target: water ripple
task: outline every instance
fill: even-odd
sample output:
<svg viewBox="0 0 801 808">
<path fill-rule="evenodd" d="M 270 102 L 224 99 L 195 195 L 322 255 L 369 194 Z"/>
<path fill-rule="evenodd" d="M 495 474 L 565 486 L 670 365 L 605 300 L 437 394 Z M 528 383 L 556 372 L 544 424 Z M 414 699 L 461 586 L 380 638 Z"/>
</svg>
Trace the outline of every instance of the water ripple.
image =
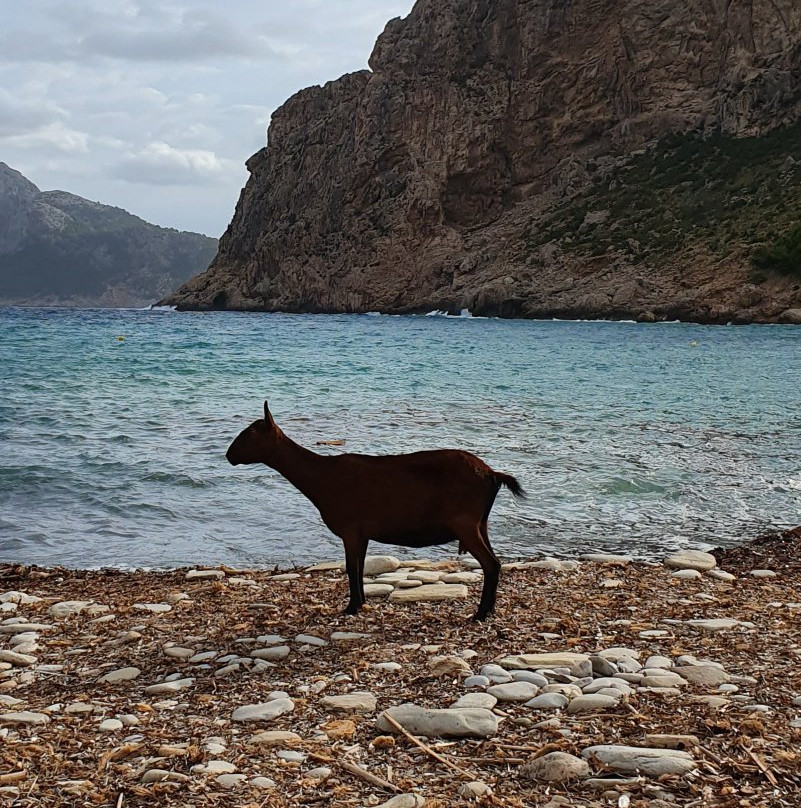
<svg viewBox="0 0 801 808">
<path fill-rule="evenodd" d="M 223 457 L 229 441 L 245 425 L 259 415 L 265 397 L 288 434 L 309 447 L 328 439 L 346 439 L 345 451 L 382 454 L 453 445 L 473 450 L 498 469 L 517 475 L 532 497 L 522 504 L 502 492 L 493 511 L 490 534 L 499 553 L 506 556 L 605 550 L 652 558 L 677 547 L 733 543 L 771 527 L 801 524 L 801 417 L 797 405 L 797 379 L 801 377 L 801 328 L 764 326 L 726 328 L 674 323 L 645 326 L 616 323 L 523 322 L 461 318 L 204 314 L 98 310 L 0 309 L 0 366 L 5 370 L 0 405 L 0 559 L 46 564 L 167 567 L 180 564 L 213 563 L 271 565 L 341 556 L 341 548 L 307 500 L 267 467 L 231 468 Z"/>
</svg>

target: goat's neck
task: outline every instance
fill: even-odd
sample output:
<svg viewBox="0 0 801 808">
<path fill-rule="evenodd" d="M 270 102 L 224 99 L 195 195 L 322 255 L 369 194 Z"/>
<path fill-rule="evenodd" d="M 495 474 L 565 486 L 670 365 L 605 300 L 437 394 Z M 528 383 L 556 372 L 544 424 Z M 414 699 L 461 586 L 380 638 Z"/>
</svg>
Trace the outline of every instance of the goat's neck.
<svg viewBox="0 0 801 808">
<path fill-rule="evenodd" d="M 328 458 L 303 447 L 293 441 L 281 432 L 276 445 L 271 452 L 268 458 L 264 460 L 265 464 L 277 471 L 316 505 L 325 484 L 325 466 Z"/>
</svg>

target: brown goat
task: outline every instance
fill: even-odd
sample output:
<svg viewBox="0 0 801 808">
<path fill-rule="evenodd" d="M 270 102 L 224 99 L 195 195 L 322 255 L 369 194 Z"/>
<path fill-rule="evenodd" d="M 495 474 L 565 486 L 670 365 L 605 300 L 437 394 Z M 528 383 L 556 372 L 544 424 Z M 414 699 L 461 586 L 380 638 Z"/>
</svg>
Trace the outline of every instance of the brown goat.
<svg viewBox="0 0 801 808">
<path fill-rule="evenodd" d="M 500 563 L 492 551 L 487 532 L 487 520 L 500 486 L 507 486 L 516 497 L 526 496 L 514 476 L 495 471 L 473 454 L 460 450 L 435 450 L 385 456 L 346 454 L 331 456 L 319 455 L 290 440 L 275 423 L 265 401 L 263 420 L 257 420 L 239 434 L 229 447 L 226 457 L 232 465 L 262 463 L 279 472 L 316 506 L 324 522 L 344 542 L 350 597 L 345 614 L 355 614 L 364 602 L 363 575 L 364 561 L 369 540 L 407 547 L 422 547 L 458 541 L 460 551 L 471 552 L 483 569 L 484 581 L 480 603 L 473 619 L 481 622 L 494 609 L 500 568 Z"/>
</svg>

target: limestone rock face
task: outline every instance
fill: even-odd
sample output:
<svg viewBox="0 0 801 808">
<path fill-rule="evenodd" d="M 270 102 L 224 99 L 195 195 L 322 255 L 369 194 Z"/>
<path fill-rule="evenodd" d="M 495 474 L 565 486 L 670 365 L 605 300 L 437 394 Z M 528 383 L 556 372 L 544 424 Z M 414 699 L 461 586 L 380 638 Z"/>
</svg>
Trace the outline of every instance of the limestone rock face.
<svg viewBox="0 0 801 808">
<path fill-rule="evenodd" d="M 164 301 L 183 308 L 348 312 L 416 312 L 437 309 L 503 316 L 548 316 L 770 320 L 801 306 L 801 297 L 789 279 L 771 281 L 765 289 L 749 287 L 747 254 L 735 251 L 724 260 L 708 251 L 688 257 L 681 237 L 672 263 L 635 238 L 600 252 L 574 252 L 562 235 L 542 244 L 535 239 L 555 206 L 612 177 L 643 146 L 668 133 L 715 132 L 735 136 L 758 135 L 797 120 L 801 103 L 795 89 L 801 79 L 801 6 L 794 0 L 419 0 L 407 18 L 392 20 L 377 41 L 367 69 L 297 93 L 273 114 L 267 145 L 247 162 L 250 176 L 212 266 Z M 570 237 L 615 230 L 618 214 L 608 207 L 580 211 L 568 228 Z"/>
</svg>

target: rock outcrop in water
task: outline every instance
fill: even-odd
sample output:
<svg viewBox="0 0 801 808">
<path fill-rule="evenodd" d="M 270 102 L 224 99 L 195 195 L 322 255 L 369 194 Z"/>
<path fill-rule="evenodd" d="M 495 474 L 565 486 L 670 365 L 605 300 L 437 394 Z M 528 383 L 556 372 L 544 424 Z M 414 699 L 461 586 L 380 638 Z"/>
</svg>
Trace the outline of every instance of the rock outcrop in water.
<svg viewBox="0 0 801 808">
<path fill-rule="evenodd" d="M 216 250 L 217 240 L 199 234 L 182 232 L 153 225 L 121 209 L 100 204 L 63 191 L 42 192 L 20 173 L 0 162 L 0 304 L 46 304 L 102 306 L 144 306 L 150 304 L 208 265 Z"/>
<path fill-rule="evenodd" d="M 420 0 L 407 18 L 392 20 L 377 41 L 367 70 L 295 94 L 273 116 L 266 146 L 248 161 L 250 177 L 212 266 L 165 301 L 186 308 L 351 312 L 415 312 L 438 309 L 507 316 L 677 318 L 712 322 L 776 320 L 788 309 L 801 306 L 798 279 L 771 272 L 754 275 L 749 255 L 800 221 L 801 171 L 793 156 L 801 147 L 801 5 L 792 0 Z"/>
</svg>

